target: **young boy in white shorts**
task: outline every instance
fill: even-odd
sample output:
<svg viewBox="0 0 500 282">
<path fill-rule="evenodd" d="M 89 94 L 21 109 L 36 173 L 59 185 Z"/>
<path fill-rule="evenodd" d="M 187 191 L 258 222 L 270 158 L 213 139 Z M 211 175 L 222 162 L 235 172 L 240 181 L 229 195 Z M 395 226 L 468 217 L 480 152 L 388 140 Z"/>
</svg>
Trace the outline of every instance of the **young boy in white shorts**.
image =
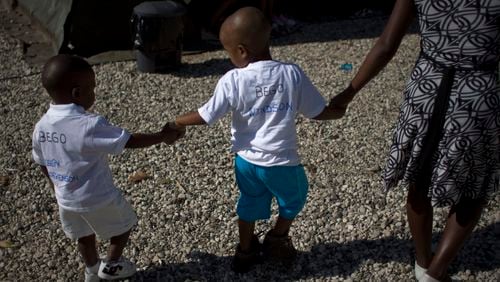
<svg viewBox="0 0 500 282">
<path fill-rule="evenodd" d="M 272 60 L 269 48 L 269 40 L 271 27 L 264 16 L 258 9 L 247 7 L 239 10 L 225 20 L 220 30 L 220 39 L 232 62 L 237 68 L 228 72 L 219 80 L 214 94 L 208 102 L 196 111 L 175 118 L 178 126 L 213 124 L 227 113 L 232 111 L 232 151 L 236 153 L 235 162 L 235 173 L 240 195 L 237 206 L 239 237 L 239 241 L 232 264 L 232 269 L 237 272 L 245 272 L 261 259 L 261 250 L 265 257 L 289 263 L 296 255 L 296 251 L 288 234 L 293 221 L 306 202 L 308 187 L 307 179 L 297 151 L 297 141 L 295 118 L 299 113 L 306 117 L 318 120 L 335 119 L 344 116 L 345 110 L 329 105 L 298 66 Z M 271 202 L 273 197 L 277 199 L 279 210 L 279 216 L 273 229 L 266 234 L 262 245 L 254 232 L 255 220 L 269 219 Z"/>
<path fill-rule="evenodd" d="M 107 157 L 108 154 L 119 154 L 126 148 L 136 148 L 145 147 L 164 142 L 170 144 L 183 136 L 184 130 L 167 125 L 159 132 L 151 134 L 132 134 L 121 128 L 112 125 L 103 117 L 86 111 L 94 104 L 95 75 L 91 67 L 83 58 L 69 55 L 58 55 L 49 59 L 42 70 L 42 83 L 52 100 L 49 109 L 36 125 L 33 135 L 33 158 L 53 185 L 58 204 L 62 227 L 67 237 L 78 242 L 78 248 L 86 265 L 85 274 L 85 281 L 99 281 L 99 278 L 110 280 L 119 279 L 131 276 L 137 271 L 134 264 L 121 255 L 128 240 L 131 229 L 137 222 L 137 218 L 131 206 L 114 184 Z M 96 247 L 96 235 L 110 242 L 106 259 L 101 262 Z"/>
</svg>

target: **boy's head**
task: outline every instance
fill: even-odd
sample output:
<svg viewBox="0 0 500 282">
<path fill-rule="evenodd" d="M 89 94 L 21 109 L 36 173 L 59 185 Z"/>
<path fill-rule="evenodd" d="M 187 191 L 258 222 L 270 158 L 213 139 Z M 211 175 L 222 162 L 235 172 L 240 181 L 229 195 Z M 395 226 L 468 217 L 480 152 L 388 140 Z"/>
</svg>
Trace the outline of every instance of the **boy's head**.
<svg viewBox="0 0 500 282">
<path fill-rule="evenodd" d="M 232 62 L 236 67 L 245 67 L 250 63 L 255 61 L 271 59 L 269 48 L 269 44 L 271 29 L 271 25 L 261 11 L 253 7 L 245 7 L 238 10 L 226 19 L 221 26 L 219 37 L 222 44 L 229 55 Z"/>
<path fill-rule="evenodd" d="M 50 58 L 44 66 L 42 72 L 42 84 L 52 99 L 54 104 L 65 104 L 74 103 L 87 109 L 91 107 L 95 100 L 94 87 L 95 89 L 95 76 L 91 66 L 85 59 L 73 55 L 61 54 Z"/>
</svg>

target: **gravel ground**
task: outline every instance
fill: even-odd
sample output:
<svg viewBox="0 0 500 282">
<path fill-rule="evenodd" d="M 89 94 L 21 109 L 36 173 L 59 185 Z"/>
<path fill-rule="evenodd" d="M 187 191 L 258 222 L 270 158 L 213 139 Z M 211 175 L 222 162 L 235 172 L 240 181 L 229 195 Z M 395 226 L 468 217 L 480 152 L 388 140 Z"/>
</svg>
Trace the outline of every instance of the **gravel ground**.
<svg viewBox="0 0 500 282">
<path fill-rule="evenodd" d="M 137 263 L 139 270 L 134 281 L 211 281 L 254 280 L 265 281 L 288 280 L 323 281 L 413 281 L 413 254 L 408 227 L 405 218 L 405 188 L 394 189 L 386 197 L 381 191 L 380 171 L 384 163 L 404 84 L 418 52 L 418 35 L 408 34 L 396 56 L 387 68 L 362 91 L 345 118 L 335 121 L 317 122 L 298 117 L 297 121 L 301 155 L 310 181 L 309 199 L 291 231 L 293 241 L 300 253 L 293 267 L 286 269 L 277 265 L 260 265 L 246 275 L 236 275 L 228 269 L 237 239 L 235 205 L 238 193 L 233 176 L 229 137 L 230 121 L 228 116 L 212 127 L 189 128 L 186 138 L 172 146 L 161 145 L 146 149 L 131 150 L 110 159 L 116 182 L 136 210 L 140 221 L 124 254 Z M 75 281 L 83 279 L 83 266 L 74 243 L 65 237 L 60 227 L 56 202 L 46 185 L 45 179 L 31 160 L 31 137 L 33 126 L 48 107 L 49 99 L 41 87 L 39 73 L 40 67 L 28 65 L 23 59 L 23 44 L 0 27 L 0 120 L 2 129 L 0 135 L 0 240 L 4 246 L 0 248 L 0 281 Z M 178 71 L 170 74 L 142 74 L 137 72 L 134 61 L 103 64 L 95 66 L 98 81 L 96 103 L 92 110 L 107 117 L 111 122 L 133 131 L 151 131 L 160 129 L 165 122 L 186 111 L 195 109 L 210 97 L 217 81 L 231 66 L 223 50 L 183 57 L 184 66 Z M 340 70 L 340 64 L 351 63 L 356 71 L 384 24 L 384 19 L 374 18 L 305 25 L 299 33 L 273 41 L 272 54 L 275 59 L 299 64 L 327 98 L 342 90 L 354 74 Z M 500 197 L 498 193 L 486 209 L 474 233 L 450 268 L 450 274 L 458 280 L 477 281 L 500 281 L 499 210 Z M 437 240 L 448 209 L 437 209 L 435 213 L 434 234 Z M 150 176 L 139 183 L 129 182 L 128 177 L 139 170 Z M 267 222 L 258 223 L 257 230 L 267 230 L 275 218 Z M 5 249 L 6 239 L 14 245 Z"/>
</svg>

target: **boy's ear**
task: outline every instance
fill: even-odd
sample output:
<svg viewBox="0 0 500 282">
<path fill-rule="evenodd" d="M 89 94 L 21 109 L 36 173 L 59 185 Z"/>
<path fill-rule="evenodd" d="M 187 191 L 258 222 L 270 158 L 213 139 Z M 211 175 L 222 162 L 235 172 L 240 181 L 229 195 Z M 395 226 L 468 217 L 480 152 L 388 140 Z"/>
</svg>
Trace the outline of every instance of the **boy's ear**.
<svg viewBox="0 0 500 282">
<path fill-rule="evenodd" d="M 248 55 L 248 51 L 245 46 L 244 46 L 240 44 L 239 46 L 238 44 L 238 51 L 240 55 L 243 59 L 247 59 Z"/>
</svg>

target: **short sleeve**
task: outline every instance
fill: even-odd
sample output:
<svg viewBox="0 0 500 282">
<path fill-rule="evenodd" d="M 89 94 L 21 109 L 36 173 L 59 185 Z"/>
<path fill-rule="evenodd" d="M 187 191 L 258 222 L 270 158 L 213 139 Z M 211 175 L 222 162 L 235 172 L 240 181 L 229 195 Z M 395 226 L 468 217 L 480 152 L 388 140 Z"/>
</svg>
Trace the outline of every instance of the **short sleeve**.
<svg viewBox="0 0 500 282">
<path fill-rule="evenodd" d="M 99 116 L 95 124 L 91 125 L 90 136 L 88 136 L 88 146 L 90 150 L 106 153 L 113 154 L 120 154 L 124 149 L 126 144 L 130 137 L 130 133 L 123 129 L 112 125 L 104 118 Z"/>
<path fill-rule="evenodd" d="M 41 148 L 37 138 L 37 134 L 38 130 L 37 131 L 36 126 L 32 137 L 32 157 L 34 162 L 40 165 L 45 165 L 45 160 L 44 160 Z"/>
<path fill-rule="evenodd" d="M 300 76 L 299 93 L 299 97 L 298 112 L 308 118 L 313 118 L 319 115 L 323 111 L 326 106 L 326 101 L 316 88 L 312 83 L 308 77 L 303 71 L 299 70 Z"/>
<path fill-rule="evenodd" d="M 232 84 L 228 79 L 229 75 L 224 75 L 218 82 L 213 95 L 208 102 L 198 109 L 198 112 L 205 122 L 209 125 L 211 125 L 221 118 L 230 111 L 231 107 L 228 97 L 233 92 L 233 88 Z"/>
</svg>

